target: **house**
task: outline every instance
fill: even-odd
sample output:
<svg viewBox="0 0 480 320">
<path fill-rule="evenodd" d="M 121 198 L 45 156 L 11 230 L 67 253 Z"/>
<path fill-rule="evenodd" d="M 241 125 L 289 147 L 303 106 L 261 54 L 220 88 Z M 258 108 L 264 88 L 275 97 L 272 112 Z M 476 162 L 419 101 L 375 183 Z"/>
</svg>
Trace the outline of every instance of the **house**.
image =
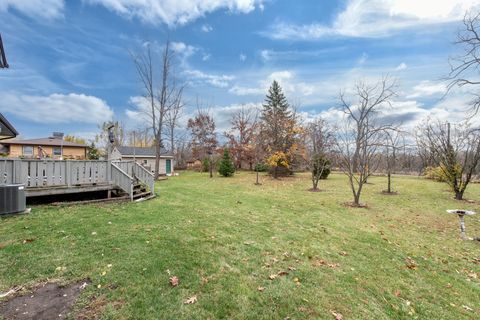
<svg viewBox="0 0 480 320">
<path fill-rule="evenodd" d="M 187 169 L 190 170 L 196 170 L 200 171 L 202 167 L 202 161 L 201 161 L 197 159 L 192 159 L 188 161 L 187 162 Z"/>
<path fill-rule="evenodd" d="M 111 158 L 112 160 L 123 161 L 134 160 L 152 172 L 154 172 L 155 168 L 155 147 L 138 147 L 120 146 L 116 146 L 112 151 Z M 159 172 L 160 175 L 168 175 L 172 174 L 174 166 L 173 154 L 162 148 L 161 152 Z"/>
<path fill-rule="evenodd" d="M 19 134 L 18 133 L 15 129 L 1 113 L 0 114 L 0 140 L 13 138 L 17 136 Z"/>
<path fill-rule="evenodd" d="M 64 159 L 85 160 L 87 157 L 87 145 L 66 141 L 59 137 L 48 137 L 46 138 L 24 140 L 16 140 L 18 139 L 5 140 L 1 142 L 2 148 L 0 148 L 0 153 L 5 153 L 8 157 L 21 158 L 30 158 L 43 159 L 47 158 L 56 159 Z"/>
</svg>

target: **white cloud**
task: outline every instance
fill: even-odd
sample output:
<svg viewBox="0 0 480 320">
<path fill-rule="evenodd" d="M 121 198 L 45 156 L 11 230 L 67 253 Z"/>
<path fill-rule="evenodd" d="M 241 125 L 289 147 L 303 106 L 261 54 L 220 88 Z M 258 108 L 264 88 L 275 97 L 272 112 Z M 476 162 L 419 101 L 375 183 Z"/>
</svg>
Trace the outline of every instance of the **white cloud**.
<svg viewBox="0 0 480 320">
<path fill-rule="evenodd" d="M 446 85 L 443 83 L 433 83 L 430 81 L 422 81 L 417 85 L 413 87 L 413 93 L 407 96 L 407 98 L 429 97 L 431 96 L 438 95 L 443 95 L 446 93 L 447 89 Z"/>
<path fill-rule="evenodd" d="M 182 42 L 171 42 L 170 44 L 173 51 L 186 57 L 192 56 L 194 53 L 198 51 L 198 48 L 194 47 L 195 46 L 188 45 Z"/>
<path fill-rule="evenodd" d="M 269 50 L 262 50 L 260 53 L 261 58 L 265 61 L 269 61 L 271 58 L 271 51 Z"/>
<path fill-rule="evenodd" d="M 80 123 L 97 124 L 109 120 L 113 117 L 113 111 L 105 101 L 93 96 L 89 96 L 82 94 L 71 93 L 66 95 L 62 94 L 52 94 L 48 96 L 19 95 L 11 94 L 3 94 L 0 103 L 0 111 L 12 114 L 27 120 L 40 123 Z"/>
<path fill-rule="evenodd" d="M 203 72 L 199 70 L 185 70 L 184 73 L 187 77 L 187 81 L 192 82 L 205 82 L 211 85 L 216 87 L 223 88 L 228 87 L 230 82 L 235 78 L 229 75 L 220 75 L 208 74 Z"/>
<path fill-rule="evenodd" d="M 397 71 L 401 71 L 407 69 L 407 67 L 408 67 L 406 63 L 403 62 L 399 64 L 395 69 Z"/>
<path fill-rule="evenodd" d="M 368 59 L 368 54 L 364 52 L 363 52 L 361 57 L 358 60 L 358 64 L 361 65 L 365 64 Z"/>
<path fill-rule="evenodd" d="M 251 102 L 243 104 L 233 104 L 219 107 L 215 107 L 212 111 L 216 125 L 217 131 L 223 133 L 231 128 L 230 120 L 233 114 L 243 108 L 259 111 L 262 107 L 262 103 L 256 103 Z"/>
<path fill-rule="evenodd" d="M 213 31 L 213 27 L 207 24 L 203 24 L 201 28 L 202 32 L 208 33 L 212 31 Z"/>
<path fill-rule="evenodd" d="M 467 10 L 480 5 L 480 0 L 444 0 L 432 2 L 428 1 L 406 0 L 349 0 L 345 9 L 337 15 L 332 25 L 327 25 L 316 23 L 302 25 L 282 23 L 275 24 L 267 31 L 261 33 L 270 38 L 280 40 L 314 40 L 330 36 L 359 37 L 380 37 L 387 36 L 395 32 L 409 28 L 461 20 Z"/>
<path fill-rule="evenodd" d="M 211 54 L 205 54 L 207 53 L 203 54 L 202 59 L 202 61 L 207 61 L 211 58 Z"/>
<path fill-rule="evenodd" d="M 84 2 L 105 6 L 108 9 L 128 18 L 136 17 L 144 22 L 154 24 L 162 22 L 170 26 L 180 25 L 184 25 L 201 17 L 207 14 L 221 9 L 225 9 L 234 13 L 248 13 L 254 10 L 261 5 L 264 0 L 181 0 L 183 1 L 175 0 L 84 0 Z"/>
<path fill-rule="evenodd" d="M 313 94 L 315 87 L 313 86 L 294 78 L 295 77 L 294 73 L 288 70 L 283 70 L 281 71 L 276 71 L 271 73 L 263 80 L 259 81 L 257 86 L 253 87 L 248 87 L 244 86 L 236 85 L 229 89 L 229 92 L 239 96 L 258 95 L 263 95 L 267 93 L 268 89 L 275 79 L 281 86 L 285 94 L 289 94 L 305 96 L 309 96 Z"/>
<path fill-rule="evenodd" d="M 64 0 L 2 0 L 0 3 L 0 12 L 6 12 L 10 9 L 16 10 L 30 17 L 35 18 L 40 18 L 49 20 L 58 18 L 63 17 L 64 4 Z"/>
<path fill-rule="evenodd" d="M 242 54 L 239 55 L 240 62 L 241 60 L 242 62 L 246 61 L 247 57 L 246 55 L 242 53 Z"/>
</svg>

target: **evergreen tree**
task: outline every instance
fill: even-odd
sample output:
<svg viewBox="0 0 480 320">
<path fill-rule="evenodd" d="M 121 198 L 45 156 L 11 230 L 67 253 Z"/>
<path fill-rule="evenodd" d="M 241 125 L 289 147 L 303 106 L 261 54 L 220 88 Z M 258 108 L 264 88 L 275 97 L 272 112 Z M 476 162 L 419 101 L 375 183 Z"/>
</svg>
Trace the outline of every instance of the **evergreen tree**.
<svg viewBox="0 0 480 320">
<path fill-rule="evenodd" d="M 234 165 L 230 157 L 229 151 L 225 147 L 223 156 L 220 162 L 218 171 L 222 176 L 227 177 L 233 176 L 235 169 Z"/>
<path fill-rule="evenodd" d="M 87 148 L 87 158 L 90 160 L 98 160 L 100 157 L 99 151 L 96 147 L 93 141 Z"/>
<path fill-rule="evenodd" d="M 297 137 L 296 119 L 280 86 L 277 81 L 273 81 L 265 100 L 261 114 L 260 134 L 263 145 L 263 149 L 267 152 L 267 162 L 274 163 L 276 158 L 282 154 L 282 161 L 275 165 L 273 165 L 271 170 L 274 177 L 276 178 L 278 173 L 283 174 L 291 174 L 291 165 L 295 157 Z"/>
<path fill-rule="evenodd" d="M 289 146 L 285 138 L 287 136 L 292 124 L 293 116 L 290 110 L 288 102 L 280 86 L 277 81 L 273 81 L 273 82 L 266 97 L 261 116 L 261 119 L 263 123 L 264 139 L 266 138 L 267 147 L 271 153 L 281 151 L 286 152 Z"/>
</svg>

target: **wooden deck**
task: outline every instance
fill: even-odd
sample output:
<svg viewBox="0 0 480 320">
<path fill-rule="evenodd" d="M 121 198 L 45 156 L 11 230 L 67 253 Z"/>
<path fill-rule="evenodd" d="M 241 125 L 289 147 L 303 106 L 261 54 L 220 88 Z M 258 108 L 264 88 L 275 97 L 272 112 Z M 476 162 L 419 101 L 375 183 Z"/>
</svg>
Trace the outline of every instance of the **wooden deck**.
<svg viewBox="0 0 480 320">
<path fill-rule="evenodd" d="M 132 161 L 123 162 L 119 161 L 115 162 L 103 161 L 53 160 L 7 159 L 0 159 L 0 184 L 25 184 L 27 197 L 78 193 L 87 192 L 115 190 L 121 190 L 130 196 L 132 201 L 135 197 L 139 184 L 152 195 L 154 191 L 154 179 L 152 174 L 140 165 Z"/>
</svg>

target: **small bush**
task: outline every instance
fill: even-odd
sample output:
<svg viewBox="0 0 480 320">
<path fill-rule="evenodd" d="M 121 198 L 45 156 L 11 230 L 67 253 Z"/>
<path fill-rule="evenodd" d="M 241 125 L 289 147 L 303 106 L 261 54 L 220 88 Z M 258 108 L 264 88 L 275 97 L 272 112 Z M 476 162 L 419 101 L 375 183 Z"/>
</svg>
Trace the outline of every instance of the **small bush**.
<svg viewBox="0 0 480 320">
<path fill-rule="evenodd" d="M 448 178 L 446 174 L 445 175 L 446 170 L 441 166 L 437 166 L 439 167 L 427 167 L 424 172 L 424 176 L 425 178 L 434 180 L 440 182 L 448 182 Z M 455 172 L 454 174 L 460 175 L 461 169 L 460 165 L 457 164 L 455 167 Z"/>
<path fill-rule="evenodd" d="M 224 153 L 219 165 L 218 171 L 222 176 L 227 177 L 233 176 L 235 169 L 234 165 L 230 157 L 230 155 L 228 149 L 224 149 Z"/>
<path fill-rule="evenodd" d="M 313 162 L 313 166 L 312 170 L 314 175 L 316 175 L 318 169 L 318 171 L 322 170 L 322 166 L 323 167 L 323 171 L 319 179 L 326 180 L 331 172 L 330 166 L 331 168 L 331 162 L 327 159 L 323 157 L 319 156 L 318 156 L 314 158 Z"/>
<path fill-rule="evenodd" d="M 254 171 L 257 172 L 268 172 L 269 170 L 269 166 L 267 164 L 263 163 L 257 163 L 255 166 Z"/>
<path fill-rule="evenodd" d="M 208 158 L 204 158 L 202 162 L 202 170 L 200 171 L 205 172 L 209 172 L 210 166 L 210 162 Z"/>
</svg>

